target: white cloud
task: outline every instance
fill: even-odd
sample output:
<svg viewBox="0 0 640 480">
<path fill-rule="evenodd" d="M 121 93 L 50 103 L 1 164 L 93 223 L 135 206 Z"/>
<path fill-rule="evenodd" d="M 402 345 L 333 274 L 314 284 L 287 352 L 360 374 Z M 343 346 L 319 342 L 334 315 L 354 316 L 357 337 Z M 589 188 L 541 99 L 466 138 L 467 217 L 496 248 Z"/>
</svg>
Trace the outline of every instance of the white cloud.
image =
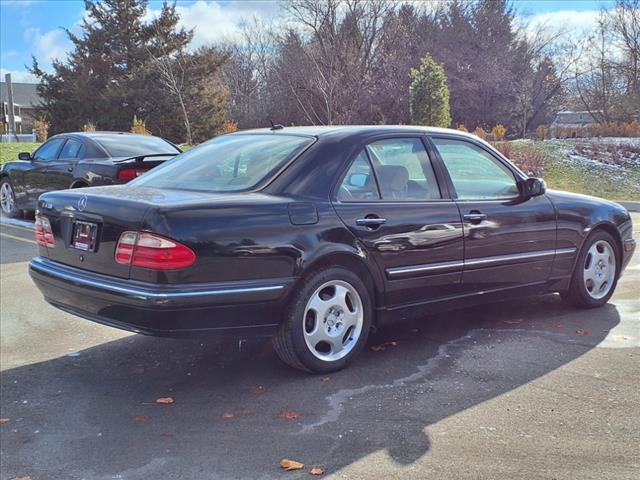
<svg viewBox="0 0 640 480">
<path fill-rule="evenodd" d="M 278 1 L 248 1 L 234 0 L 223 5 L 218 1 L 211 1 L 199 0 L 195 4 L 186 6 L 178 4 L 176 9 L 180 17 L 179 26 L 189 29 L 194 29 L 194 38 L 189 48 L 196 48 L 223 40 L 236 38 L 240 35 L 242 23 L 255 18 L 268 21 L 274 18 L 280 10 Z M 151 20 L 159 14 L 159 10 L 151 10 L 147 12 L 146 19 Z"/>
<path fill-rule="evenodd" d="M 595 29 L 600 12 L 597 10 L 586 10 L 582 11 L 570 10 L 558 10 L 560 11 L 541 13 L 524 18 L 528 23 L 528 31 L 534 32 L 542 28 L 548 31 L 555 32 L 564 32 L 573 37 L 581 37 Z"/>
<path fill-rule="evenodd" d="M 72 47 L 72 43 L 68 38 L 66 32 L 61 29 L 50 30 L 44 33 L 38 28 L 27 28 L 24 33 L 25 40 L 31 44 L 31 53 L 35 56 L 38 61 L 42 63 L 44 68 L 48 69 L 54 59 L 65 60 L 67 53 Z"/>
<path fill-rule="evenodd" d="M 27 83 L 38 83 L 38 79 L 33 75 L 26 71 L 10 70 L 4 68 L 0 68 L 0 78 L 3 83 L 5 80 L 5 75 L 10 72 L 11 76 L 12 82 Z"/>
</svg>

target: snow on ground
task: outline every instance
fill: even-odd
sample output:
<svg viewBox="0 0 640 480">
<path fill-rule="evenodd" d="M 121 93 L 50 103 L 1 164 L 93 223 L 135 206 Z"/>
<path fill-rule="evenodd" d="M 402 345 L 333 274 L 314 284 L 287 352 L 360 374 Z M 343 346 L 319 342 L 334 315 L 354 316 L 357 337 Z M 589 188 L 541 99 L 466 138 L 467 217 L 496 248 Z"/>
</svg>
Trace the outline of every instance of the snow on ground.
<svg viewBox="0 0 640 480">
<path fill-rule="evenodd" d="M 611 172 L 616 171 L 623 172 L 640 168 L 640 138 L 612 137 L 604 137 L 600 138 L 593 138 L 552 140 L 559 143 L 564 154 L 562 160 L 605 170 Z"/>
</svg>

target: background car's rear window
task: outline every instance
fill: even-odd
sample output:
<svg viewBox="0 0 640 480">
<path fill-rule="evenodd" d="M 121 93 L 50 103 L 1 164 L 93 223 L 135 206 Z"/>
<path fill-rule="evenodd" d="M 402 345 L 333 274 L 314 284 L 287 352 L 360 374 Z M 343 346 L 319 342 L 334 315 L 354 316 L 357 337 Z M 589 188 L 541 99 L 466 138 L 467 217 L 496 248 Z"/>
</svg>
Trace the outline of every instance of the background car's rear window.
<svg viewBox="0 0 640 480">
<path fill-rule="evenodd" d="M 312 142 L 313 138 L 288 135 L 254 134 L 242 134 L 222 136 L 201 145 L 152 170 L 130 183 L 131 185 L 159 188 L 221 192 L 240 191 L 252 188 L 271 176 L 298 153 Z"/>
<path fill-rule="evenodd" d="M 178 150 L 168 142 L 158 137 L 139 135 L 135 136 L 123 135 L 95 135 L 91 138 L 102 146 L 112 157 L 132 157 L 141 155 L 162 154 L 166 153 L 171 155 L 178 153 Z"/>
</svg>

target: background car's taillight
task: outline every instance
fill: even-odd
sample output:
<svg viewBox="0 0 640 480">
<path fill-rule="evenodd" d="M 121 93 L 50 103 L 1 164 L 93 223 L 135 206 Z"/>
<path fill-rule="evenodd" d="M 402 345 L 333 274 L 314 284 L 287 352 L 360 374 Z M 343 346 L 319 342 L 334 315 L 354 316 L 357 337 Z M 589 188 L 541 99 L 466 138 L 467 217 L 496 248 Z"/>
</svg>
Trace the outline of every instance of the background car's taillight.
<svg viewBox="0 0 640 480">
<path fill-rule="evenodd" d="M 120 236 L 115 253 L 115 259 L 117 263 L 152 269 L 177 269 L 192 266 L 197 256 L 190 248 L 175 241 L 149 232 L 140 232 L 126 231 Z"/>
<path fill-rule="evenodd" d="M 118 172 L 117 176 L 118 180 L 125 181 L 129 181 L 135 178 L 148 171 L 148 169 L 132 168 L 125 168 L 127 169 L 122 169 Z"/>
<path fill-rule="evenodd" d="M 45 217 L 40 215 L 36 215 L 35 222 L 35 232 L 36 242 L 40 245 L 48 247 L 55 247 L 55 242 L 54 237 L 49 220 Z"/>
</svg>

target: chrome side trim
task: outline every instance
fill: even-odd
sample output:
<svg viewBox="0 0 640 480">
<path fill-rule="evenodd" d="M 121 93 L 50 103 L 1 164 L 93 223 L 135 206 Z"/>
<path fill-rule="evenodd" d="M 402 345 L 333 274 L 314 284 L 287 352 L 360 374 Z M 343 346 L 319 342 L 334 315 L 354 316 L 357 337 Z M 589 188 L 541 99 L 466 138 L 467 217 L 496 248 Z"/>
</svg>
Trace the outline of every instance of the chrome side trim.
<svg viewBox="0 0 640 480">
<path fill-rule="evenodd" d="M 556 249 L 556 255 L 567 255 L 576 253 L 577 249 L 576 247 L 572 247 L 568 248 Z"/>
<path fill-rule="evenodd" d="M 397 277 L 408 274 L 419 273 L 436 273 L 453 272 L 461 269 L 464 265 L 464 261 L 454 261 L 450 262 L 446 262 L 429 264 L 412 266 L 390 268 L 386 270 L 387 274 L 390 278 Z"/>
<path fill-rule="evenodd" d="M 400 267 L 386 269 L 387 276 L 392 279 L 406 275 L 425 273 L 438 273 L 455 272 L 465 267 L 484 266 L 488 266 L 512 262 L 522 260 L 551 257 L 558 255 L 566 255 L 573 254 L 578 250 L 574 247 L 569 248 L 557 249 L 496 256 L 475 258 L 462 261 L 456 261 Z"/>
<path fill-rule="evenodd" d="M 555 250 L 544 250 L 546 251 L 529 252 L 525 253 L 505 255 L 486 257 L 475 258 L 464 261 L 465 266 L 471 266 L 497 264 L 512 261 L 523 260 L 533 258 L 540 258 L 544 257 L 555 256 L 556 252 Z"/>
<path fill-rule="evenodd" d="M 281 284 L 250 287 L 229 287 L 216 289 L 174 292 L 160 292 L 141 289 L 133 287 L 124 287 L 113 283 L 103 282 L 70 274 L 48 266 L 36 258 L 34 258 L 30 265 L 33 270 L 44 273 L 56 278 L 60 278 L 68 281 L 72 284 L 86 286 L 109 291 L 126 295 L 144 300 L 150 299 L 157 300 L 164 300 L 176 298 L 238 294 L 245 294 L 281 290 L 285 288 L 285 285 Z"/>
</svg>

